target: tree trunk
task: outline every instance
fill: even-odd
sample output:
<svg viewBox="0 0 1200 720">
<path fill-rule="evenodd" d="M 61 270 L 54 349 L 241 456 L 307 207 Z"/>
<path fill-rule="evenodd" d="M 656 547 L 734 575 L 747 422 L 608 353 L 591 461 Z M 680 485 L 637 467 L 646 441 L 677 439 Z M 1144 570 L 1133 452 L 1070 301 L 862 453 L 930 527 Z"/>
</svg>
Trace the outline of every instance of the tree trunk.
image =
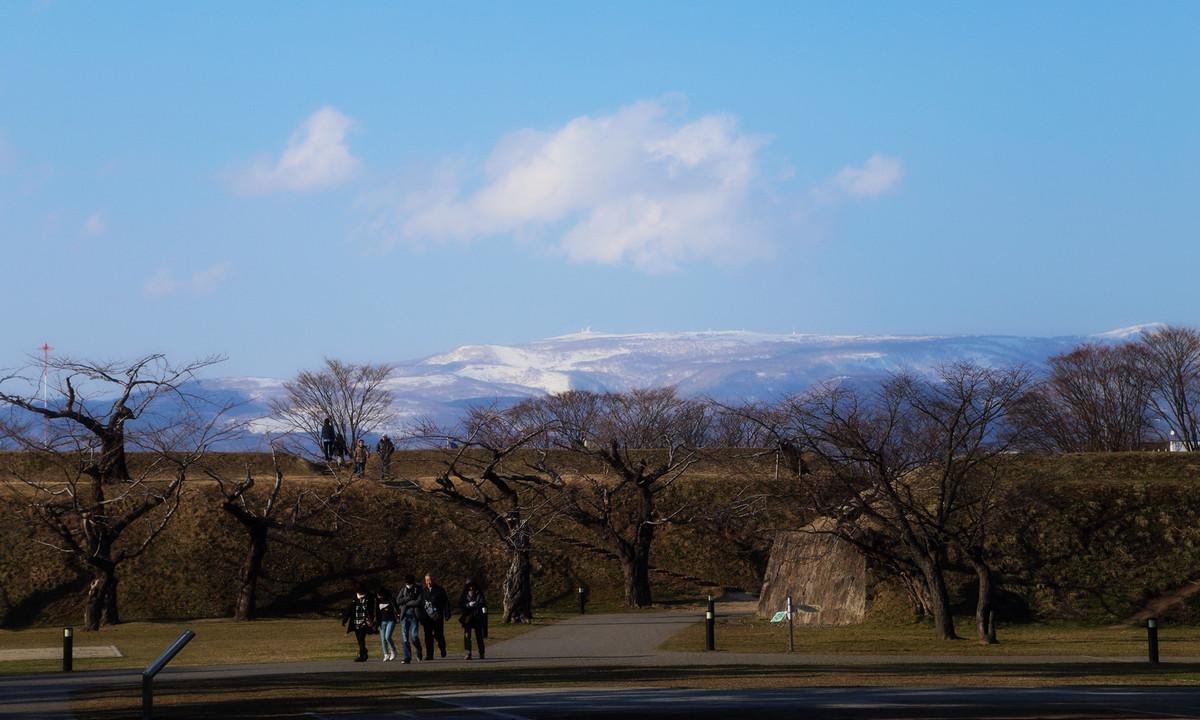
<svg viewBox="0 0 1200 720">
<path fill-rule="evenodd" d="M 940 640 L 959 639 L 955 632 L 948 594 L 942 569 L 936 558 L 924 556 L 919 558 L 917 563 L 922 572 L 927 591 L 927 598 L 934 625 L 935 637 Z"/>
<path fill-rule="evenodd" d="M 971 560 L 978 579 L 978 598 L 976 610 L 976 624 L 978 641 L 982 644 L 993 644 L 997 643 L 995 624 L 995 614 L 993 602 L 994 591 L 990 568 L 980 560 Z"/>
<path fill-rule="evenodd" d="M 650 543 L 648 538 L 643 538 L 640 533 L 638 540 L 633 543 L 621 543 L 618 549 L 618 554 L 624 578 L 624 598 L 626 606 L 634 608 L 642 608 L 652 606 L 652 596 L 649 578 L 649 553 Z M 652 530 L 647 534 L 652 538 Z"/>
<path fill-rule="evenodd" d="M 531 559 L 528 540 L 526 536 L 523 548 L 517 543 L 510 545 L 509 555 L 510 563 L 503 584 L 503 615 L 502 622 L 507 623 L 532 621 Z"/>
<path fill-rule="evenodd" d="M 249 526 L 250 542 L 240 575 L 239 588 L 235 606 L 234 621 L 252 621 L 256 619 L 256 594 L 258 580 L 261 574 L 262 565 L 267 549 L 267 527 L 263 525 Z"/>
<path fill-rule="evenodd" d="M 115 574 L 115 566 L 111 563 L 93 564 L 93 579 L 90 584 L 85 601 L 84 612 L 84 631 L 98 631 L 101 626 L 118 624 L 120 622 L 117 605 L 117 578 Z"/>
</svg>

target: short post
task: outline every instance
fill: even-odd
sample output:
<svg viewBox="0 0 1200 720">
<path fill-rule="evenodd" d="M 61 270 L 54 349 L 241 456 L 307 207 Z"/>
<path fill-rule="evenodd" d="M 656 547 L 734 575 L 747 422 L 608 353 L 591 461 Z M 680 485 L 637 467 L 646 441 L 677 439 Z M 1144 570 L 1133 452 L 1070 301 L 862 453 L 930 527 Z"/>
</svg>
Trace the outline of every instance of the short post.
<svg viewBox="0 0 1200 720">
<path fill-rule="evenodd" d="M 709 594 L 707 598 L 706 625 L 706 650 L 711 651 L 715 650 L 715 612 L 713 595 Z"/>
<path fill-rule="evenodd" d="M 585 607 L 584 588 L 581 586 L 577 589 L 578 599 L 579 614 L 585 614 Z"/>
<path fill-rule="evenodd" d="M 793 604 L 791 596 L 788 596 L 786 609 L 789 629 L 789 652 L 794 652 L 794 639 L 793 616 Z"/>
<path fill-rule="evenodd" d="M 143 720 L 152 720 L 153 716 L 152 710 L 153 700 L 153 679 L 196 634 L 189 629 L 183 632 L 154 662 L 142 672 L 142 693 L 143 697 L 142 706 L 142 714 Z"/>
<path fill-rule="evenodd" d="M 1157 618 L 1149 618 L 1147 622 L 1148 638 L 1149 662 L 1155 663 L 1159 662 L 1158 635 Z"/>
<path fill-rule="evenodd" d="M 62 663 L 63 672 L 71 672 L 73 667 L 73 627 L 63 627 L 63 665 Z"/>
<path fill-rule="evenodd" d="M 486 605 L 481 607 L 483 626 L 482 634 L 484 638 L 488 638 L 488 620 L 487 609 Z"/>
</svg>

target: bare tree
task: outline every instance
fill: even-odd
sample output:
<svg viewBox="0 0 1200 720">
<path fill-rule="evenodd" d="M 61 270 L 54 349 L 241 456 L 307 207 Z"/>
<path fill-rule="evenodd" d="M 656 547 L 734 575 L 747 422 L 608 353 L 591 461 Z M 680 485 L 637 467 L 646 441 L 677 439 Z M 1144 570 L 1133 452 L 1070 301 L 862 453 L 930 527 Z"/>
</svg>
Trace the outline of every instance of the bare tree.
<svg viewBox="0 0 1200 720">
<path fill-rule="evenodd" d="M 1023 368 L 989 369 L 967 363 L 942 366 L 933 382 L 912 373 L 894 373 L 871 392 L 848 384 L 822 384 L 804 395 L 784 399 L 767 425 L 779 434 L 779 440 L 812 455 L 811 471 L 787 473 L 791 497 L 803 503 L 808 513 L 829 518 L 820 531 L 839 536 L 904 581 L 916 604 L 930 611 L 938 639 L 956 638 L 944 572 L 952 549 L 960 552 L 976 571 L 980 588 L 977 628 L 981 642 L 993 642 L 995 637 L 992 608 L 992 577 L 984 544 L 999 501 L 1002 473 L 999 457 L 1019 440 L 1012 409 L 1029 388 L 1030 376 Z M 798 462 L 796 452 L 782 453 L 784 460 Z"/>
<path fill-rule="evenodd" d="M 1037 436 L 1030 438 L 1036 448 L 1059 452 L 1114 452 L 1138 450 L 1153 431 L 1150 419 L 1151 387 L 1136 345 L 1127 343 L 1115 346 L 1084 344 L 1067 353 L 1050 357 L 1047 361 L 1046 378 L 1023 400 L 1022 409 L 1029 421 L 1037 427 Z"/>
<path fill-rule="evenodd" d="M 564 452 L 544 453 L 537 464 L 539 470 L 556 481 L 563 491 L 559 505 L 564 515 L 597 534 L 619 560 L 624 576 L 625 603 L 631 607 L 646 607 L 653 603 L 649 579 L 650 552 L 658 525 L 670 522 L 682 523 L 693 519 L 688 513 L 701 510 L 683 501 L 664 508 L 663 495 L 703 457 L 695 444 L 703 435 L 708 420 L 702 402 L 679 397 L 673 387 L 601 394 L 576 390 L 526 401 L 516 411 L 547 426 L 549 446 Z"/>
<path fill-rule="evenodd" d="M 1153 390 L 1153 400 L 1157 413 L 1188 451 L 1200 449 L 1200 330 L 1182 327 L 1165 327 L 1146 332 L 1142 335 L 1139 347 L 1143 366 Z"/>
<path fill-rule="evenodd" d="M 350 447 L 356 446 L 358 440 L 391 420 L 394 397 L 387 384 L 393 370 L 391 364 L 353 364 L 325 357 L 323 367 L 317 371 L 302 371 L 292 380 L 284 383 L 285 396 L 270 402 L 272 413 L 281 423 L 286 433 L 310 439 L 316 447 L 321 447 L 321 428 L 325 418 L 332 419 L 334 426 L 348 441 Z M 310 455 L 299 448 L 291 448 L 299 454 Z"/>
<path fill-rule="evenodd" d="M 427 445 L 441 468 L 433 478 L 406 477 L 387 484 L 421 492 L 434 499 L 466 511 L 479 525 L 466 528 L 472 533 L 489 532 L 502 542 L 510 559 L 503 585 L 503 622 L 526 622 L 532 619 L 532 540 L 555 518 L 554 503 L 558 490 L 554 482 L 539 472 L 523 458 L 522 450 L 540 445 L 545 435 L 545 425 L 494 405 L 467 408 L 453 427 L 444 427 L 430 420 L 421 421 L 413 430 L 415 439 Z"/>
<path fill-rule="evenodd" d="M 215 443 L 238 429 L 222 420 L 230 406 L 218 406 L 188 389 L 197 372 L 221 360 L 211 357 L 176 368 L 161 355 L 151 355 L 132 362 L 95 362 L 54 359 L 48 366 L 55 397 L 43 406 L 36 399 L 7 390 L 0 392 L 0 400 L 18 413 L 44 419 L 45 428 L 12 417 L 2 426 L 5 436 L 20 448 L 44 459 L 52 471 L 44 475 L 12 468 L 5 478 L 12 495 L 19 498 L 29 519 L 49 532 L 46 543 L 87 568 L 93 577 L 84 603 L 84 630 L 119 622 L 117 599 L 118 567 L 142 553 L 161 532 L 178 508 L 186 472 Z M 126 446 L 145 452 L 136 472 L 130 470 Z M 0 385 L 31 387 L 33 383 L 15 374 L 0 380 Z"/>
<path fill-rule="evenodd" d="M 338 536 L 340 531 L 338 510 L 342 496 L 354 481 L 352 474 L 338 475 L 333 486 L 324 488 L 311 484 L 302 487 L 288 505 L 284 505 L 285 483 L 278 456 L 272 444 L 272 464 L 274 472 L 274 482 L 264 495 L 254 496 L 256 481 L 249 467 L 244 480 L 233 481 L 205 467 L 204 473 L 215 482 L 221 495 L 220 507 L 242 526 L 247 536 L 246 552 L 240 569 L 234 616 L 234 621 L 252 621 L 256 619 L 258 586 L 272 533 L 291 533 L 328 538 Z"/>
</svg>

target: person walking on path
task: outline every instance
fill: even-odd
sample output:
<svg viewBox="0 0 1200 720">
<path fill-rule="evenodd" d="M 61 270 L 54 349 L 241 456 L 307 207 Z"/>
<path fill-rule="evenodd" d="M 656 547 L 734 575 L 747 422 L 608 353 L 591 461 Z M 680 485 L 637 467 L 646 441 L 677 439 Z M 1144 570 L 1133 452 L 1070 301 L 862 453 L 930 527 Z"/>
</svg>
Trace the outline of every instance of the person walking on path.
<svg viewBox="0 0 1200 720">
<path fill-rule="evenodd" d="M 425 648 L 425 660 L 433 660 L 433 647 L 435 639 L 442 658 L 446 658 L 446 644 L 444 634 L 444 622 L 450 611 L 448 596 L 444 588 L 436 583 L 434 577 L 431 573 L 427 573 L 424 578 L 425 586 L 422 590 L 421 598 L 422 602 L 422 624 L 424 632 Z"/>
<path fill-rule="evenodd" d="M 381 480 L 387 480 L 390 475 L 390 468 L 391 458 L 395 448 L 394 444 L 385 433 L 379 440 L 375 448 L 380 460 L 381 471 Z"/>
<path fill-rule="evenodd" d="M 423 659 L 423 651 L 419 636 L 422 593 L 413 575 L 409 574 L 405 576 L 405 586 L 396 596 L 395 605 L 399 618 L 401 629 L 401 642 L 404 657 L 402 663 L 410 664 L 414 648 L 418 662 Z"/>
<path fill-rule="evenodd" d="M 338 458 L 338 465 L 339 469 L 343 465 L 348 454 L 348 448 L 344 434 L 339 429 L 336 433 L 334 445 L 334 452 Z"/>
<path fill-rule="evenodd" d="M 375 625 L 376 610 L 375 603 L 375 598 L 368 595 L 365 585 L 360 583 L 357 588 L 356 595 L 349 604 L 343 614 L 342 624 L 346 626 L 346 633 L 354 632 L 358 643 L 359 653 L 355 661 L 360 662 L 367 661 L 368 655 L 365 640 L 366 635 L 370 633 Z"/>
<path fill-rule="evenodd" d="M 370 448 L 365 445 L 365 441 L 360 438 L 353 452 L 352 457 L 354 464 L 354 471 L 357 478 L 362 478 L 365 470 L 365 466 L 370 454 Z"/>
<path fill-rule="evenodd" d="M 333 423 L 331 417 L 326 417 L 323 422 L 321 430 L 321 445 L 325 463 L 331 462 L 335 447 L 336 439 Z"/>
<path fill-rule="evenodd" d="M 483 595 L 474 579 L 468 579 L 460 596 L 458 605 L 461 613 L 459 621 L 463 628 L 464 636 L 465 659 L 472 660 L 472 633 L 474 633 L 478 648 L 479 659 L 485 659 L 485 652 L 486 602 Z"/>
<path fill-rule="evenodd" d="M 387 662 L 396 659 L 396 647 L 392 639 L 397 620 L 397 613 L 392 594 L 387 589 L 380 587 L 376 594 L 376 607 L 383 654 L 383 661 Z"/>
</svg>

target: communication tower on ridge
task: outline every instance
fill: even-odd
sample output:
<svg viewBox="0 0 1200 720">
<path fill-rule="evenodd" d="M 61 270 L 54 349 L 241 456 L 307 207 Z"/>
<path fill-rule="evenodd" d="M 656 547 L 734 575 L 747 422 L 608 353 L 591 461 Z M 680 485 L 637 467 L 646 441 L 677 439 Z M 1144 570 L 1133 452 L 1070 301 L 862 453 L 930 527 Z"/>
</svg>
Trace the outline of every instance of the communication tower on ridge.
<svg viewBox="0 0 1200 720">
<path fill-rule="evenodd" d="M 48 352 L 53 349 L 48 343 L 44 343 L 39 349 L 43 351 L 43 371 L 41 379 L 43 403 L 43 409 L 48 409 Z M 44 414 L 43 419 L 43 444 L 48 446 L 48 419 Z"/>
</svg>

